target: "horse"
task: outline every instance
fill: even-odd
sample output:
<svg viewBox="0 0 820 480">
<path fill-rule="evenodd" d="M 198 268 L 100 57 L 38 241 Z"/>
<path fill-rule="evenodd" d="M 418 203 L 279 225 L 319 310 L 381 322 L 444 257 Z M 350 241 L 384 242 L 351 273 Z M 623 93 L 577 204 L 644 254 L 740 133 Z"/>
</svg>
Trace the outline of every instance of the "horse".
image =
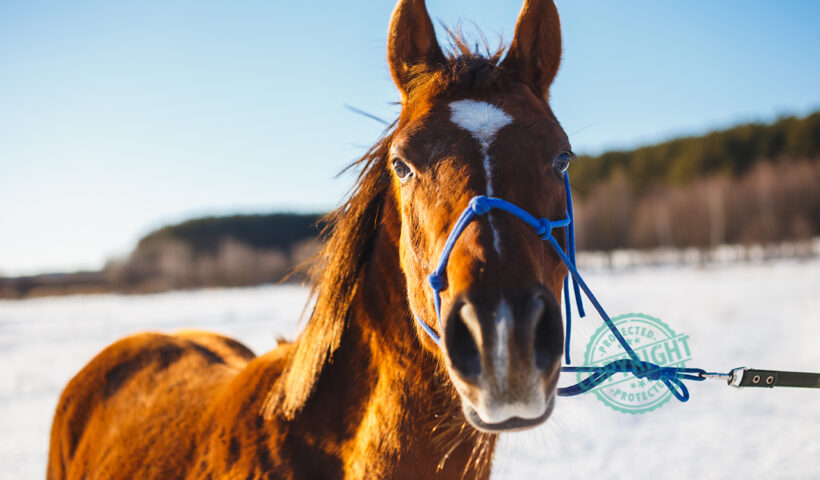
<svg viewBox="0 0 820 480">
<path fill-rule="evenodd" d="M 559 15 L 552 0 L 525 0 L 509 47 L 477 52 L 456 32 L 450 32 L 450 49 L 440 47 L 424 0 L 398 0 L 389 23 L 387 60 L 401 99 L 401 113 L 376 144 L 352 165 L 360 172 L 345 202 L 328 216 L 322 246 L 312 272 L 315 303 L 298 338 L 258 357 L 237 341 L 213 333 L 188 331 L 172 334 L 149 332 L 126 337 L 105 348 L 68 383 L 60 398 L 53 421 L 47 475 L 49 479 L 120 479 L 489 478 L 494 450 L 500 433 L 543 424 L 554 409 L 564 336 L 559 298 L 567 271 L 553 250 L 518 219 L 495 211 L 468 224 L 451 251 L 440 299 L 440 317 L 427 282 L 458 215 L 475 195 L 500 196 L 546 218 L 561 218 L 568 207 L 562 176 L 572 155 L 568 139 L 549 106 L 549 89 L 562 59 Z M 568 235 L 557 231 L 554 238 L 565 247 Z"/>
</svg>

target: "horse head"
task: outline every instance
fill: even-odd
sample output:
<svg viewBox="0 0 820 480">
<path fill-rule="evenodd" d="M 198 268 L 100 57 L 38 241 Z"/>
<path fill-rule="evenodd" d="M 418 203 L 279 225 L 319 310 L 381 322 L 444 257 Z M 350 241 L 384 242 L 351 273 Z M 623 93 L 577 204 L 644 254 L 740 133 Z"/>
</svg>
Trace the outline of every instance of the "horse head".
<svg viewBox="0 0 820 480">
<path fill-rule="evenodd" d="M 465 417 L 479 430 L 495 432 L 527 428 L 544 422 L 552 412 L 563 351 L 563 327 L 559 300 L 566 269 L 549 245 L 516 217 L 495 211 L 474 219 L 456 240 L 442 279 L 440 320 L 437 315 L 427 276 L 435 269 L 450 232 L 474 195 L 503 198 L 538 216 L 552 220 L 566 217 L 563 175 L 572 156 L 568 138 L 548 105 L 549 89 L 560 64 L 561 38 L 558 14 L 552 0 L 526 0 L 516 25 L 515 36 L 503 61 L 500 52 L 483 56 L 471 51 L 464 41 L 453 35 L 453 53 L 445 54 L 439 45 L 423 0 L 400 0 L 395 8 L 389 28 L 388 55 L 391 74 L 401 94 L 402 110 L 391 141 L 387 168 L 392 171 L 392 195 L 401 223 L 398 247 L 410 309 L 423 324 L 416 329 L 422 346 L 439 357 L 459 395 Z M 438 345 L 425 334 L 425 325 L 442 339 Z M 552 233 L 565 246 L 564 231 Z"/>
</svg>

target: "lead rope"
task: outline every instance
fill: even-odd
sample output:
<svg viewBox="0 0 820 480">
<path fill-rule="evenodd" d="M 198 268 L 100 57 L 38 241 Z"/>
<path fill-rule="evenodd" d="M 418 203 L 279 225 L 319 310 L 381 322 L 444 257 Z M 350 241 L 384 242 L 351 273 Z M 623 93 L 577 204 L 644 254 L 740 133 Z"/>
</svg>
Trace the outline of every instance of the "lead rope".
<svg viewBox="0 0 820 480">
<path fill-rule="evenodd" d="M 568 173 L 564 172 L 563 178 L 566 197 L 567 210 L 565 218 L 554 221 L 544 218 L 537 218 L 514 204 L 502 199 L 480 195 L 472 198 L 468 206 L 460 215 L 448 237 L 436 268 L 427 278 L 433 293 L 434 306 L 439 328 L 442 331 L 440 293 L 446 286 L 445 272 L 449 258 L 457 240 L 472 220 L 488 213 L 494 209 L 509 213 L 528 224 L 542 240 L 547 241 L 570 272 L 564 279 L 565 333 L 565 364 L 570 365 L 571 307 L 569 285 L 571 280 L 579 316 L 585 316 L 581 294 L 582 290 L 613 335 L 626 352 L 628 358 L 617 360 L 601 366 L 562 366 L 562 372 L 591 374 L 577 384 L 556 389 L 559 396 L 571 396 L 581 394 L 598 386 L 616 373 L 630 373 L 639 379 L 660 380 L 679 401 L 684 402 L 689 399 L 689 392 L 682 380 L 702 381 L 708 378 L 725 379 L 729 385 L 736 386 L 768 387 L 781 386 L 820 388 L 820 374 L 763 370 L 751 370 L 744 367 L 734 369 L 728 374 L 710 372 L 697 368 L 662 367 L 656 364 L 640 360 L 587 285 L 576 268 L 576 258 L 573 207 Z M 441 348 L 441 338 L 432 327 L 414 313 L 415 320 L 425 333 Z M 552 228 L 567 227 L 567 251 L 565 252 L 552 234 Z"/>
</svg>

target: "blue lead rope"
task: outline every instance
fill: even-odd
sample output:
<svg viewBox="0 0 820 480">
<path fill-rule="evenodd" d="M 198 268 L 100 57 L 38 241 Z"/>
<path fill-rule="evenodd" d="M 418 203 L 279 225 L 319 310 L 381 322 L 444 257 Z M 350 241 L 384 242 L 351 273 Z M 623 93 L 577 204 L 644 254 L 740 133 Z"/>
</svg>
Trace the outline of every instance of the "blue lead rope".
<svg viewBox="0 0 820 480">
<path fill-rule="evenodd" d="M 632 373 L 636 378 L 661 381 L 679 401 L 686 402 L 689 398 L 689 393 L 682 380 L 703 381 L 707 372 L 703 369 L 664 367 L 641 360 L 624 338 L 578 272 L 575 264 L 576 259 L 573 208 L 568 174 L 564 173 L 564 185 L 566 197 L 567 211 L 565 218 L 554 221 L 544 218 L 537 218 L 514 204 L 500 198 L 476 196 L 471 199 L 468 206 L 459 217 L 448 237 L 436 268 L 427 278 L 433 292 L 434 306 L 439 328 L 441 331 L 441 292 L 444 288 L 447 263 L 457 240 L 472 220 L 489 213 L 493 209 L 504 211 L 515 216 L 530 226 L 540 238 L 548 242 L 570 272 L 564 280 L 565 332 L 565 364 L 570 365 L 571 308 L 569 282 L 572 282 L 578 312 L 581 317 L 585 316 L 581 294 L 581 290 L 593 305 L 604 322 L 626 352 L 628 358 L 614 361 L 602 366 L 562 367 L 562 372 L 585 373 L 591 374 L 575 385 L 558 389 L 558 396 L 572 396 L 586 392 L 598 386 L 616 373 Z M 441 348 L 441 338 L 431 326 L 414 314 L 415 320 L 427 335 Z M 552 234 L 552 228 L 567 227 L 567 252 L 563 250 Z"/>
</svg>

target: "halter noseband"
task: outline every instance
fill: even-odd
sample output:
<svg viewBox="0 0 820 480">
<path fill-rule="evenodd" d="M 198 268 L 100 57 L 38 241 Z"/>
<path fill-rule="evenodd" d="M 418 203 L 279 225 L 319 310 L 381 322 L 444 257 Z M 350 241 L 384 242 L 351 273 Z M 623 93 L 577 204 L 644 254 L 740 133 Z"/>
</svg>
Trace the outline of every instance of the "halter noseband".
<svg viewBox="0 0 820 480">
<path fill-rule="evenodd" d="M 585 316 L 581 294 L 582 290 L 627 354 L 628 358 L 614 361 L 602 366 L 562 367 L 562 372 L 591 373 L 586 379 L 574 385 L 557 389 L 558 395 L 569 396 L 581 394 L 597 386 L 616 373 L 631 373 L 638 378 L 662 381 L 676 398 L 685 402 L 689 397 L 688 390 L 681 380 L 685 379 L 703 381 L 706 373 L 703 369 L 664 367 L 641 360 L 629 345 L 579 274 L 575 264 L 575 242 L 573 209 L 568 173 L 563 176 L 567 207 L 566 218 L 554 221 L 536 217 L 514 204 L 503 199 L 478 195 L 471 199 L 468 206 L 460 215 L 448 237 L 436 268 L 427 278 L 433 293 L 435 311 L 440 331 L 442 331 L 440 294 L 446 285 L 445 273 L 448 261 L 456 242 L 471 221 L 490 212 L 494 209 L 506 212 L 518 218 L 530 226 L 540 238 L 548 242 L 569 271 L 564 280 L 564 301 L 566 325 L 565 332 L 565 363 L 570 365 L 570 349 L 571 315 L 569 284 L 571 278 L 577 307 L 580 317 Z M 414 313 L 415 320 L 425 333 L 441 348 L 441 338 L 434 329 Z M 552 234 L 552 229 L 566 227 L 569 232 L 566 253 Z"/>
</svg>

